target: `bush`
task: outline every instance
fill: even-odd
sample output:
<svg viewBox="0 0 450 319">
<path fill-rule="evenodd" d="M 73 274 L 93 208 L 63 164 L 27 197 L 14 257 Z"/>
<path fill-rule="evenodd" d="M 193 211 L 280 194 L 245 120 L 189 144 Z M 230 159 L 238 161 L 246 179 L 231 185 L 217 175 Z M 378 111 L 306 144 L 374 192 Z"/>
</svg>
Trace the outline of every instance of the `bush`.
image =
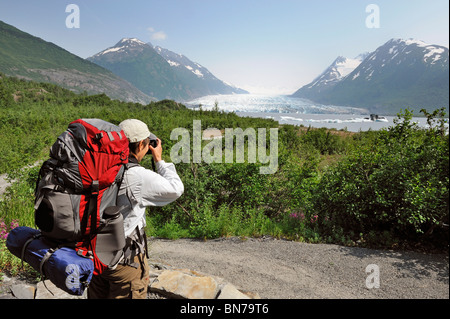
<svg viewBox="0 0 450 319">
<path fill-rule="evenodd" d="M 325 173 L 318 185 L 314 200 L 314 206 L 321 219 L 321 230 L 324 236 L 330 236 L 340 228 L 354 240 L 360 239 L 370 232 L 372 238 L 374 233 L 387 233 L 400 240 L 411 240 L 415 242 L 436 242 L 441 239 L 435 230 L 448 223 L 449 153 L 448 136 L 432 127 L 426 130 L 418 128 L 416 124 L 411 122 L 412 113 L 405 111 L 404 115 L 400 114 L 395 126 L 379 132 L 372 143 L 362 144 L 357 150 L 338 163 L 336 167 Z M 436 243 L 445 248 L 448 244 L 448 240 Z"/>
<path fill-rule="evenodd" d="M 306 132 L 302 134 L 302 139 L 303 143 L 311 145 L 319 151 L 323 155 L 327 155 L 340 154 L 346 150 L 346 144 L 342 138 L 337 135 L 332 133 L 332 131 L 325 128 L 315 129 L 311 129 L 311 126 Z"/>
</svg>

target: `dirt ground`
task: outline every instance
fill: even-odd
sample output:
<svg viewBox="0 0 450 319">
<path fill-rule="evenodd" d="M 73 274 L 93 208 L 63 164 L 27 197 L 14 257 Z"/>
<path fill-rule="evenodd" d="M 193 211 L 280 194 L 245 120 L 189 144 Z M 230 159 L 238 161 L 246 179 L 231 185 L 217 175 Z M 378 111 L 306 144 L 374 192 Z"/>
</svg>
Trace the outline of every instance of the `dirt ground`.
<svg viewBox="0 0 450 319">
<path fill-rule="evenodd" d="M 170 240 L 153 238 L 149 240 L 150 260 L 161 262 L 180 268 L 187 268 L 211 275 L 219 276 L 241 289 L 257 293 L 264 299 L 397 299 L 449 299 L 449 263 L 448 254 L 443 255 L 377 250 L 321 244 L 309 244 L 269 238 L 256 239 L 252 238 L 244 239 L 233 237 L 205 241 L 188 239 Z"/>
</svg>

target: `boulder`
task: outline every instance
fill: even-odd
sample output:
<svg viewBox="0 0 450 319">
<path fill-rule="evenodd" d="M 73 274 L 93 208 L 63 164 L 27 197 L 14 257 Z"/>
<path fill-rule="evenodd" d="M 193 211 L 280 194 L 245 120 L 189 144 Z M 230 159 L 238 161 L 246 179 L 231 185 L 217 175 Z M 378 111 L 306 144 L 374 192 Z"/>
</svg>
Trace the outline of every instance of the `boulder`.
<svg viewBox="0 0 450 319">
<path fill-rule="evenodd" d="M 174 298 L 195 299 L 214 299 L 219 292 L 217 283 L 213 278 L 204 276 L 194 276 L 175 270 L 164 270 L 153 282 L 150 287 L 150 291 L 160 293 Z"/>
<path fill-rule="evenodd" d="M 159 294 L 169 298 L 186 299 L 261 299 L 258 293 L 247 292 L 239 289 L 230 283 L 226 282 L 223 278 L 205 274 L 189 269 L 178 269 L 164 264 L 150 263 L 150 277 L 149 292 Z"/>
<path fill-rule="evenodd" d="M 16 285 L 11 286 L 11 292 L 16 298 L 21 299 L 35 299 L 36 287 L 25 284 L 18 284 Z"/>
</svg>

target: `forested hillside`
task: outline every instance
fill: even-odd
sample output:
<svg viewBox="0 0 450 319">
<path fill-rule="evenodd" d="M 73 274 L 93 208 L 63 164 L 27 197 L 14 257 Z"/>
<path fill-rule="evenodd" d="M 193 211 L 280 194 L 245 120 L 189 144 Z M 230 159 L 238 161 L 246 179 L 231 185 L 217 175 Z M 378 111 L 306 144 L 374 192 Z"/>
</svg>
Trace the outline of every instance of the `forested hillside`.
<svg viewBox="0 0 450 319">
<path fill-rule="evenodd" d="M 110 97 L 126 101 L 146 103 L 151 101 L 151 97 L 143 93 L 128 82 L 99 66 L 79 57 L 52 43 L 22 31 L 12 26 L 0 21 L 0 72 L 13 76 L 30 80 L 53 83 L 76 92 L 86 92 L 90 94 L 104 93 Z"/>
</svg>

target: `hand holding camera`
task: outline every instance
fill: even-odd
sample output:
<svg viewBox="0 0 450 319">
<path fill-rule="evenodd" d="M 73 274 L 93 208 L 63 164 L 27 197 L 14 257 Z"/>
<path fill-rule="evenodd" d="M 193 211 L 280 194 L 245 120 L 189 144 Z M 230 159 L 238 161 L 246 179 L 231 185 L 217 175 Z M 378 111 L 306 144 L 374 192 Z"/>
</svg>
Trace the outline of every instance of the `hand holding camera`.
<svg viewBox="0 0 450 319">
<path fill-rule="evenodd" d="M 161 160 L 162 158 L 162 153 L 161 140 L 153 134 L 150 134 L 149 139 L 150 139 L 149 148 L 148 152 L 146 153 L 152 155 L 155 162 L 157 162 Z"/>
</svg>

